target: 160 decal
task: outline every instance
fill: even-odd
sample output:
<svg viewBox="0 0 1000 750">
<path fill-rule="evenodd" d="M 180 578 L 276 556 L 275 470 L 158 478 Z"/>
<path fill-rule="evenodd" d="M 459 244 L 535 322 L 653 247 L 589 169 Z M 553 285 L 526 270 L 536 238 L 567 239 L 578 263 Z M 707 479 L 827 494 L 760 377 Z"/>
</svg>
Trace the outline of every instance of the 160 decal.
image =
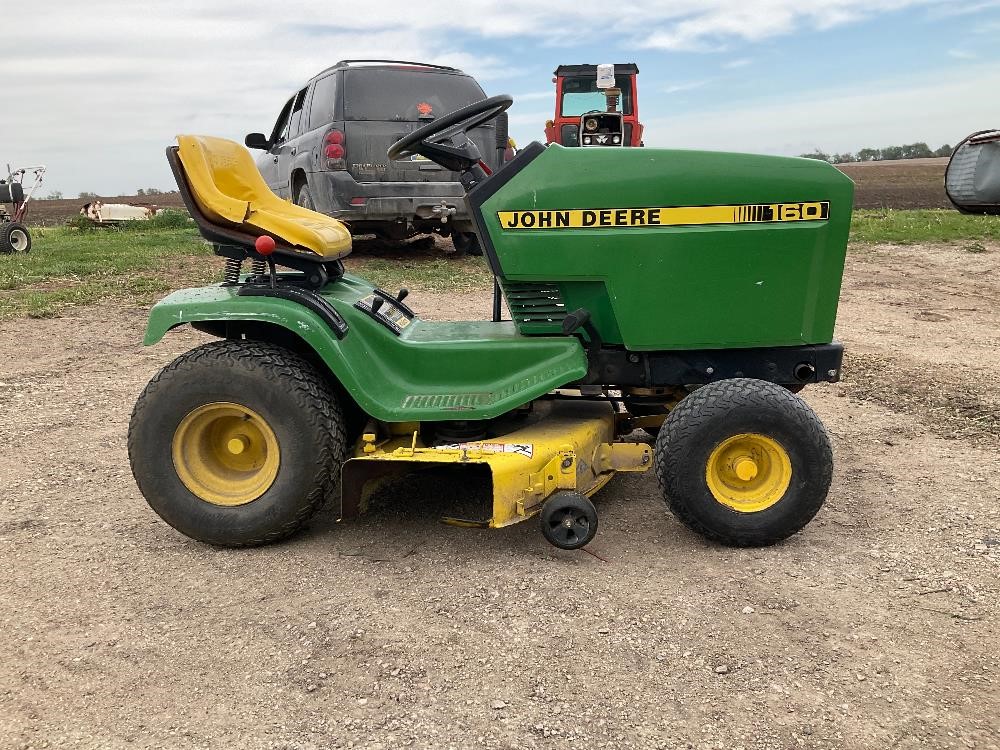
<svg viewBox="0 0 1000 750">
<path fill-rule="evenodd" d="M 499 211 L 498 218 L 504 230 L 530 229 L 528 230 L 622 227 L 668 226 L 816 221 L 829 219 L 830 205 L 828 201 L 712 206 L 545 210 Z"/>
</svg>

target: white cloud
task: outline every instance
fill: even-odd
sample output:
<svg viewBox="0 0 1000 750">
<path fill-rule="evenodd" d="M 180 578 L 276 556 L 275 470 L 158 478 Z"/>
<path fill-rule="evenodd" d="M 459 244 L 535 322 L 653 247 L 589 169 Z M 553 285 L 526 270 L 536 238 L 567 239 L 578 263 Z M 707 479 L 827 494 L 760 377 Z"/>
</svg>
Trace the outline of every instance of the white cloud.
<svg viewBox="0 0 1000 750">
<path fill-rule="evenodd" d="M 666 94 L 672 94 L 684 92 L 702 88 L 709 84 L 710 80 L 701 80 L 683 83 L 673 84 L 664 87 L 660 90 Z"/>
<path fill-rule="evenodd" d="M 517 142 L 540 139 L 541 135 L 544 130 L 544 123 L 549 119 L 553 118 L 554 110 L 538 111 L 520 111 L 515 103 L 514 107 L 509 111 L 509 124 L 512 129 L 518 128 L 521 133 L 527 132 L 533 135 L 528 138 L 520 138 Z"/>
<path fill-rule="evenodd" d="M 977 54 L 968 50 L 958 49 L 950 49 L 947 54 L 954 58 L 964 60 L 972 60 L 978 58 Z"/>
<path fill-rule="evenodd" d="M 729 0 L 637 0 L 609 18 L 607 0 L 575 0 L 571 14 L 565 4 L 520 0 L 496 3 L 491 0 L 423 0 L 415 13 L 413 0 L 382 0 L 362 6 L 307 0 L 288 0 L 276 6 L 272 0 L 179 0 L 125 4 L 111 0 L 50 0 L 34 3 L 8 1 L 4 8 L 4 29 L 15 29 L 18 41 L 2 58 L 4 99 L 0 111 L 0 159 L 21 163 L 49 162 L 48 187 L 73 195 L 83 190 L 112 193 L 173 185 L 162 151 L 177 132 L 206 132 L 239 139 L 249 130 L 267 130 L 286 97 L 303 81 L 338 59 L 353 57 L 398 57 L 457 65 L 483 81 L 490 93 L 513 86 L 538 87 L 524 98 L 532 111 L 512 110 L 518 138 L 539 137 L 547 114 L 537 111 L 553 93 L 519 79 L 528 70 L 537 75 L 536 51 L 545 45 L 595 43 L 613 38 L 617 49 L 720 49 L 737 41 L 757 41 L 805 28 L 824 28 L 906 7 L 951 7 L 946 0 L 747 0 L 738 4 Z M 485 38 L 489 53 L 476 51 Z M 722 66 L 739 67 L 741 59 Z M 667 132 L 677 123 L 667 120 Z"/>
<path fill-rule="evenodd" d="M 753 61 L 751 58 L 742 58 L 733 60 L 723 63 L 722 67 L 729 70 L 742 68 L 751 65 Z"/>
<path fill-rule="evenodd" d="M 984 0 L 976 3 L 964 2 L 945 3 L 932 9 L 930 14 L 932 18 L 943 18 L 948 17 L 972 15 L 1000 7 L 1000 0 Z"/>
<path fill-rule="evenodd" d="M 142 13 L 124 14 L 119 3 L 91 0 L 87 4 L 59 3 L 59 12 L 30 12 L 25 5 L 16 6 L 11 24 L 23 38 L 36 40 L 25 54 L 3 58 L 4 106 L 0 107 L 0 142 L 4 161 L 49 164 L 46 186 L 72 196 L 84 190 L 108 194 L 133 191 L 139 187 L 171 188 L 174 184 L 162 152 L 178 132 L 209 132 L 239 140 L 250 130 L 269 130 L 281 105 L 299 84 L 340 58 L 411 56 L 419 60 L 459 65 L 484 82 L 505 73 L 506 63 L 493 56 L 474 56 L 437 37 L 417 34 L 392 22 L 392 30 L 316 33 L 269 23 L 273 11 L 243 18 L 238 4 L 227 4 L 229 13 L 193 2 L 143 5 Z M 315 17 L 315 7 L 300 16 Z"/>
<path fill-rule="evenodd" d="M 555 88 L 554 84 L 552 89 L 545 91 L 539 91 L 515 95 L 514 96 L 515 102 L 533 101 L 550 99 L 554 101 L 555 97 Z"/>
<path fill-rule="evenodd" d="M 807 28 L 824 30 L 869 18 L 876 15 L 909 7 L 941 5 L 941 0 L 812 0 L 807 3 L 790 0 L 748 0 L 739 4 L 723 0 L 693 0 L 684 4 L 684 9 L 662 24 L 650 23 L 646 27 L 659 27 L 650 32 L 641 44 L 648 48 L 675 51 L 698 51 L 721 50 L 731 40 L 755 42 Z"/>
<path fill-rule="evenodd" d="M 1000 99 L 981 96 L 982 91 L 1000 89 L 1000 72 L 995 67 L 971 66 L 916 83 L 907 83 L 897 80 L 870 80 L 860 92 L 843 89 L 811 91 L 808 95 L 785 97 L 781 100 L 726 109 L 716 113 L 701 111 L 647 121 L 644 139 L 648 146 L 743 151 L 796 155 L 819 147 L 828 153 L 854 151 L 860 148 L 924 141 L 934 147 L 947 143 L 953 144 L 969 133 L 1000 121 Z"/>
</svg>

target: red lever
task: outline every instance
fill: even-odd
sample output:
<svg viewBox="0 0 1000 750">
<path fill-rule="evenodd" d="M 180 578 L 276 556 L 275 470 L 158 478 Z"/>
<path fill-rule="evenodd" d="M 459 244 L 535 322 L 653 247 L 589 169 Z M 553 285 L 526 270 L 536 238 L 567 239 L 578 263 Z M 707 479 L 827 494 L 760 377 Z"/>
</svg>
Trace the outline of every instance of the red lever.
<svg viewBox="0 0 1000 750">
<path fill-rule="evenodd" d="M 273 253 L 276 247 L 276 242 L 271 236 L 263 235 L 257 238 L 255 242 L 255 249 L 257 253 L 264 256 L 268 256 Z"/>
</svg>

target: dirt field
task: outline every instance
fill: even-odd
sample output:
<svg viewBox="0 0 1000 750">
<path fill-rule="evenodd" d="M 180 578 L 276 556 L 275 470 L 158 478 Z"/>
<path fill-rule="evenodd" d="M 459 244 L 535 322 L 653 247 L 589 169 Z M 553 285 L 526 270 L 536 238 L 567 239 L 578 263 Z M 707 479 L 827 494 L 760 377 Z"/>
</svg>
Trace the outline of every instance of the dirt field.
<svg viewBox="0 0 1000 750">
<path fill-rule="evenodd" d="M 358 524 L 339 527 L 323 512 L 306 533 L 283 545 L 242 551 L 216 550 L 181 538 L 148 509 L 131 480 L 124 445 L 132 401 L 157 368 L 202 339 L 194 332 L 177 332 L 156 348 L 140 347 L 145 311 L 107 306 L 79 309 L 69 318 L 9 322 L 0 329 L 0 394 L 3 402 L 0 517 L 0 747 L 317 749 L 321 748 L 1000 748 L 1000 504 L 1000 245 L 982 255 L 954 247 L 874 248 L 850 256 L 838 332 L 849 348 L 846 382 L 804 391 L 831 431 L 837 464 L 831 497 L 814 522 L 789 542 L 764 550 L 734 550 L 714 546 L 685 531 L 665 510 L 652 474 L 619 477 L 596 497 L 602 528 L 590 551 L 563 552 L 546 545 L 533 522 L 493 532 L 441 526 L 433 514 L 442 489 L 421 481 L 406 482 Z M 485 296 L 412 294 L 412 305 L 431 318 L 489 315 Z"/>
<path fill-rule="evenodd" d="M 949 158 L 930 158 L 922 159 L 859 163 L 836 165 L 856 182 L 855 207 L 872 209 L 885 207 L 897 209 L 940 208 L 953 208 L 944 190 L 944 176 Z"/>
<path fill-rule="evenodd" d="M 55 200 L 33 200 L 28 204 L 27 223 L 33 226 L 59 226 L 79 215 L 81 207 L 94 199 L 74 198 Z M 183 200 L 178 192 L 174 192 L 151 196 L 124 196 L 102 197 L 98 199 L 106 203 L 130 203 L 184 209 Z"/>
</svg>

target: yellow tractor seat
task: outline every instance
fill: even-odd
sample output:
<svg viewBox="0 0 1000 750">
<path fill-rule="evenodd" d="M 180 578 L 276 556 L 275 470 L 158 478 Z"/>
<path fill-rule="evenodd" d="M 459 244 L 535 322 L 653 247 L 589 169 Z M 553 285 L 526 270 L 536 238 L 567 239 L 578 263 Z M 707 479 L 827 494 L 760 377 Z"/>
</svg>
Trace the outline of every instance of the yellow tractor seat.
<svg viewBox="0 0 1000 750">
<path fill-rule="evenodd" d="M 351 253 L 352 236 L 345 225 L 336 219 L 293 204 L 275 195 L 263 180 L 248 150 L 236 142 L 210 136 L 178 135 L 178 148 L 167 151 L 180 188 L 190 211 L 209 240 L 229 239 L 252 248 L 253 240 L 262 235 L 272 236 L 277 246 L 276 253 L 289 253 L 301 258 L 311 255 L 318 262 L 335 261 Z"/>
</svg>

